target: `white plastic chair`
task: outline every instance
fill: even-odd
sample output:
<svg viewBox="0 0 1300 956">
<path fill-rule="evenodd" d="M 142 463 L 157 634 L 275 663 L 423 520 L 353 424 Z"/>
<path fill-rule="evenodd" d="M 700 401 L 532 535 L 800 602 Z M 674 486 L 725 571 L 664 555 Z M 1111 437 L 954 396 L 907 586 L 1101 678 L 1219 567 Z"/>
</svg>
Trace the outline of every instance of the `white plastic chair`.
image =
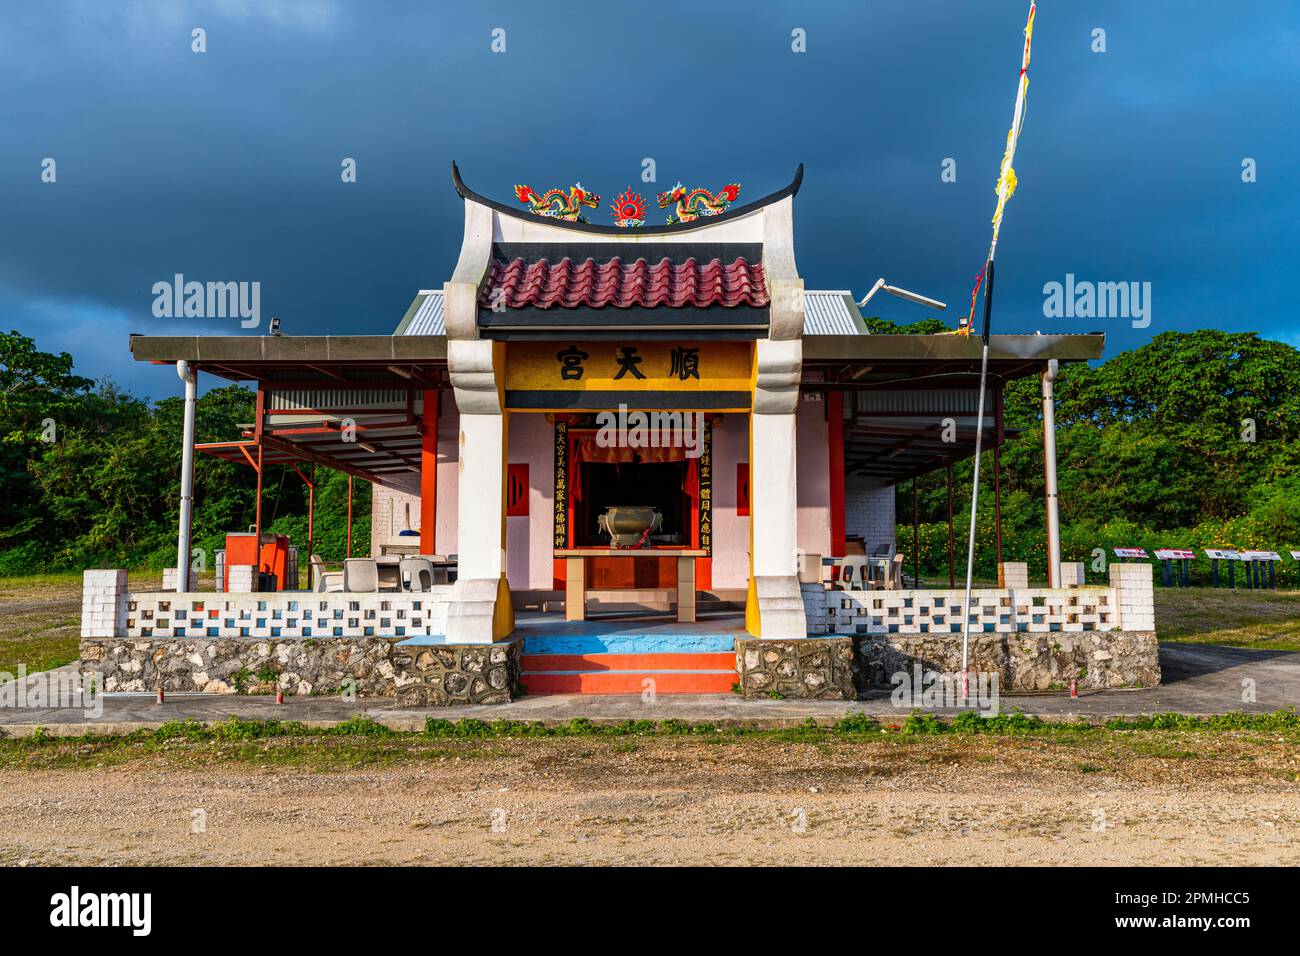
<svg viewBox="0 0 1300 956">
<path fill-rule="evenodd" d="M 424 557 L 403 557 L 400 562 L 400 575 L 403 590 L 411 592 L 425 592 L 431 590 L 435 583 L 442 583 L 438 581 L 440 569 L 436 567 L 431 559 Z"/>
<path fill-rule="evenodd" d="M 837 590 L 854 591 L 867 589 L 867 577 L 869 573 L 870 559 L 865 556 L 855 555 L 838 559 L 836 563 L 840 569 L 840 579 L 832 583 Z"/>
<path fill-rule="evenodd" d="M 318 593 L 333 592 L 341 592 L 345 590 L 344 571 L 327 571 L 324 562 L 317 553 L 310 556 L 310 563 L 313 574 L 313 583 L 314 591 Z"/>
<path fill-rule="evenodd" d="M 370 593 L 379 591 L 378 567 L 374 560 L 369 558 L 351 558 L 344 561 L 344 590 L 348 592 L 363 592 Z"/>
</svg>

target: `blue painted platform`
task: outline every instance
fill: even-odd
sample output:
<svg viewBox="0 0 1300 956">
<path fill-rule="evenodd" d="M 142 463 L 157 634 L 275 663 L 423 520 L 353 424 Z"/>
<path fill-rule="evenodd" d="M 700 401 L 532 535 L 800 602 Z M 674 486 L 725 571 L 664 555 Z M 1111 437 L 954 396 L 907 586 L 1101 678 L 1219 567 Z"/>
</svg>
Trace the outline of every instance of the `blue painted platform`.
<svg viewBox="0 0 1300 956">
<path fill-rule="evenodd" d="M 523 637 L 523 650 L 525 654 L 645 654 L 668 653 L 720 653 L 734 651 L 734 636 L 727 634 L 655 634 L 631 633 L 626 634 L 558 635 L 537 635 Z"/>
<path fill-rule="evenodd" d="M 561 615 L 519 615 L 512 639 L 522 639 L 524 654 L 644 654 L 667 653 L 720 653 L 733 651 L 735 638 L 747 636 L 742 615 L 732 614 L 703 617 L 695 623 L 683 624 L 663 615 L 620 616 L 616 618 L 598 618 L 581 621 L 565 621 Z"/>
<path fill-rule="evenodd" d="M 430 646 L 447 644 L 448 642 L 444 635 L 421 635 L 404 639 L 398 642 L 396 646 Z"/>
<path fill-rule="evenodd" d="M 523 652 L 530 654 L 637 654 L 660 653 L 719 653 L 733 651 L 735 639 L 749 636 L 744 627 L 743 615 L 731 613 L 702 616 L 696 623 L 682 624 L 665 615 L 645 615 L 590 618 L 584 621 L 565 621 L 562 614 L 522 612 L 517 615 L 516 626 L 507 641 L 523 641 Z M 434 646 L 448 643 L 444 635 L 410 637 L 398 642 L 398 646 Z"/>
</svg>

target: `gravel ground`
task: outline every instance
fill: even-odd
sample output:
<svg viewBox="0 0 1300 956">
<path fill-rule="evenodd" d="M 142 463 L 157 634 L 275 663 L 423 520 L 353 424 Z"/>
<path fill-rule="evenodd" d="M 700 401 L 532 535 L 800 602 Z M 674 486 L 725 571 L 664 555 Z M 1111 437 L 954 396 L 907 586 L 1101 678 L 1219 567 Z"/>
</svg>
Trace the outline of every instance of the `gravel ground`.
<svg viewBox="0 0 1300 956">
<path fill-rule="evenodd" d="M 419 743 L 335 740 L 176 743 L 161 752 L 125 753 L 66 745 L 66 766 L 44 756 L 0 771 L 1 864 L 610 864 L 1300 864 L 1300 768 L 1294 739 L 1237 733 L 1099 732 L 1084 739 L 958 737 L 831 741 L 651 739 L 430 740 Z M 193 832 L 196 809 L 205 814 L 205 832 Z"/>
</svg>

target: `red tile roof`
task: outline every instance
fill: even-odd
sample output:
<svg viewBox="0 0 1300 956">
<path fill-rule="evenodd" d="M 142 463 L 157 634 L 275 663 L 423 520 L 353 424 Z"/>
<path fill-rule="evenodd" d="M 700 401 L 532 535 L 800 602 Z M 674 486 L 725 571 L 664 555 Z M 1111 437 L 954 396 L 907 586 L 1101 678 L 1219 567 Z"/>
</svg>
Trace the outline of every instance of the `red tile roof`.
<svg viewBox="0 0 1300 956">
<path fill-rule="evenodd" d="M 653 265 L 642 259 L 627 263 L 616 257 L 600 264 L 590 257 L 578 264 L 567 257 L 554 263 L 544 259 L 530 262 L 517 258 L 507 262 L 494 258 L 480 296 L 480 305 L 491 309 L 497 288 L 504 289 L 504 303 L 507 308 L 645 307 L 767 306 L 770 302 L 762 265 L 738 258 L 728 266 L 717 259 L 701 264 L 692 257 L 677 265 L 665 258 Z"/>
</svg>

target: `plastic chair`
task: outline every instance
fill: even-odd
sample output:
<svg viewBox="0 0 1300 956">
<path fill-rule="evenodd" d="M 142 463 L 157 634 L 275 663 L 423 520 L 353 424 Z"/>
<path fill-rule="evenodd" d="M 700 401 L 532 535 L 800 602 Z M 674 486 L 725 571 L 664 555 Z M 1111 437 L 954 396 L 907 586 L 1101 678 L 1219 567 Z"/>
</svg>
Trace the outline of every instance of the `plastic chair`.
<svg viewBox="0 0 1300 956">
<path fill-rule="evenodd" d="M 344 571 L 327 571 L 324 562 L 318 554 L 314 554 L 309 558 L 312 572 L 314 591 L 318 593 L 333 592 L 341 592 L 345 590 Z"/>
<path fill-rule="evenodd" d="M 437 579 L 437 569 L 431 559 L 423 557 L 403 557 L 400 562 L 400 576 L 403 590 L 413 592 L 425 592 L 431 590 Z"/>
<path fill-rule="evenodd" d="M 854 591 L 867 589 L 867 577 L 869 573 L 870 559 L 864 556 L 855 555 L 842 558 L 837 561 L 840 571 L 840 579 L 832 583 L 837 590 Z"/>
<path fill-rule="evenodd" d="M 343 573 L 344 581 L 344 590 L 348 592 L 378 592 L 379 588 L 378 568 L 374 560 L 369 558 L 351 558 L 345 560 Z"/>
<path fill-rule="evenodd" d="M 904 554 L 895 554 L 887 566 L 883 586 L 884 590 L 901 590 L 903 586 L 903 572 Z"/>
</svg>

